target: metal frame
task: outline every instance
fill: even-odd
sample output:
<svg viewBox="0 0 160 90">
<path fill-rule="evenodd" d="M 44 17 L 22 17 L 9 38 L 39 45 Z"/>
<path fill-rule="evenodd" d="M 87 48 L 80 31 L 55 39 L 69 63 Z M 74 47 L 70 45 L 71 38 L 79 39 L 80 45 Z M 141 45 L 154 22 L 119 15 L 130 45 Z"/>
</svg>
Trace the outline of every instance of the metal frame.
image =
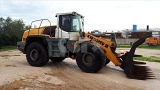
<svg viewBox="0 0 160 90">
<path fill-rule="evenodd" d="M 41 20 L 36 20 L 31 22 L 31 26 L 32 28 L 32 25 L 34 22 L 41 21 L 40 24 L 39 28 L 38 29 L 38 36 L 39 34 L 39 30 L 43 21 L 48 21 L 50 24 L 51 27 L 51 22 L 50 23 L 49 19 L 39 19 Z M 31 29 L 31 28 L 30 28 L 28 32 L 28 37 Z M 51 28 L 50 29 L 50 36 L 51 34 Z"/>
</svg>

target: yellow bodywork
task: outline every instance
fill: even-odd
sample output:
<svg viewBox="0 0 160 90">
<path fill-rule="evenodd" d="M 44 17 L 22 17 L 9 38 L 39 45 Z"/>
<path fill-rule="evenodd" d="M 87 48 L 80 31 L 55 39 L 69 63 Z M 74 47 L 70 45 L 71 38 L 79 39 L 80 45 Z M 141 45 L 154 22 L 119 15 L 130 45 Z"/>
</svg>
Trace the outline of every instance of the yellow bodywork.
<svg viewBox="0 0 160 90">
<path fill-rule="evenodd" d="M 27 36 L 32 35 L 39 35 L 37 34 L 41 35 L 41 34 L 45 28 L 46 27 L 42 27 L 38 28 L 34 28 L 29 30 L 27 30 L 23 33 L 22 40 L 22 41 L 26 41 Z"/>
<path fill-rule="evenodd" d="M 22 42 L 25 42 L 27 37 L 31 35 L 38 35 L 49 36 L 50 38 L 50 35 L 42 34 L 45 28 L 49 26 L 42 26 L 44 27 L 35 28 L 29 29 L 31 30 L 26 30 L 23 34 L 22 38 Z M 55 26 L 55 25 L 54 24 L 54 26 Z"/>
</svg>

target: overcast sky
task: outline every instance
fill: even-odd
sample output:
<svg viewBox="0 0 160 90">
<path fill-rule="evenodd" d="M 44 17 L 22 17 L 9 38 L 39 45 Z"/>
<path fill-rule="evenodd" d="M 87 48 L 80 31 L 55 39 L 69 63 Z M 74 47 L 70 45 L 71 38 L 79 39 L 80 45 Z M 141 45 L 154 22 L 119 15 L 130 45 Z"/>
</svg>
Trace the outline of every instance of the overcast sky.
<svg viewBox="0 0 160 90">
<path fill-rule="evenodd" d="M 146 28 L 146 25 L 150 25 L 151 28 L 160 28 L 160 1 L 156 0 L 129 0 L 131 1 L 125 0 L 75 0 L 46 0 L 0 0 L 0 17 L 4 17 L 5 18 L 9 16 L 10 17 L 14 19 L 23 19 L 26 24 L 30 24 L 33 20 L 45 18 L 49 19 L 52 23 L 52 24 L 56 24 L 56 19 L 55 14 L 57 13 L 66 12 L 70 12 L 75 11 L 85 16 L 84 20 L 85 26 L 84 26 L 86 30 L 98 29 L 101 30 L 113 30 L 132 29 L 132 24 L 137 24 L 137 28 Z"/>
</svg>

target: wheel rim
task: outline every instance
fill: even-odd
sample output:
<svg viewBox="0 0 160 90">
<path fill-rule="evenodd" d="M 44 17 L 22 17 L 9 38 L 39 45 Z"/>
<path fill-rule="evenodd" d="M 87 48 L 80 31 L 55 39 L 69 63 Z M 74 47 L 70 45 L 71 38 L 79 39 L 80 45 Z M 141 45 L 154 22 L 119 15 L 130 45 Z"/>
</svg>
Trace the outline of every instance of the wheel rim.
<svg viewBox="0 0 160 90">
<path fill-rule="evenodd" d="M 82 59 L 82 61 L 85 65 L 89 66 L 93 65 L 95 60 L 95 56 L 91 53 L 86 53 L 88 54 L 83 54 Z"/>
<path fill-rule="evenodd" d="M 30 53 L 30 57 L 32 61 L 36 61 L 39 55 L 37 50 L 35 49 L 33 49 Z"/>
</svg>

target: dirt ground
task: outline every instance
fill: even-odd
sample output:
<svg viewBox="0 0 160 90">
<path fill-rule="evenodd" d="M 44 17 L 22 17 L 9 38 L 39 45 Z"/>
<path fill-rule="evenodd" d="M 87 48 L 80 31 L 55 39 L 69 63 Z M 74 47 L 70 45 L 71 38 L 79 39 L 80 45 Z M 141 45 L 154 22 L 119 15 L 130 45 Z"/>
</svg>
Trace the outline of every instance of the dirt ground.
<svg viewBox="0 0 160 90">
<path fill-rule="evenodd" d="M 148 62 L 147 61 L 147 66 L 149 66 L 153 72 L 156 78 L 157 79 L 140 80 L 128 79 L 123 72 L 123 70 L 118 67 L 115 66 L 111 63 L 110 63 L 97 73 L 85 73 L 80 70 L 77 65 L 75 61 L 68 58 L 63 61 L 63 62 L 59 63 L 55 63 L 49 62 L 46 66 L 42 67 L 33 67 L 31 66 L 27 63 L 25 55 L 20 52 L 21 51 L 15 50 L 9 50 L 11 51 L 0 52 L 0 90 L 159 90 L 160 86 L 160 63 Z M 144 56 L 159 56 L 160 58 L 160 50 L 155 50 L 137 49 L 136 54 L 141 54 Z M 119 52 L 123 50 L 127 51 L 129 49 L 118 49 L 117 52 Z"/>
</svg>

